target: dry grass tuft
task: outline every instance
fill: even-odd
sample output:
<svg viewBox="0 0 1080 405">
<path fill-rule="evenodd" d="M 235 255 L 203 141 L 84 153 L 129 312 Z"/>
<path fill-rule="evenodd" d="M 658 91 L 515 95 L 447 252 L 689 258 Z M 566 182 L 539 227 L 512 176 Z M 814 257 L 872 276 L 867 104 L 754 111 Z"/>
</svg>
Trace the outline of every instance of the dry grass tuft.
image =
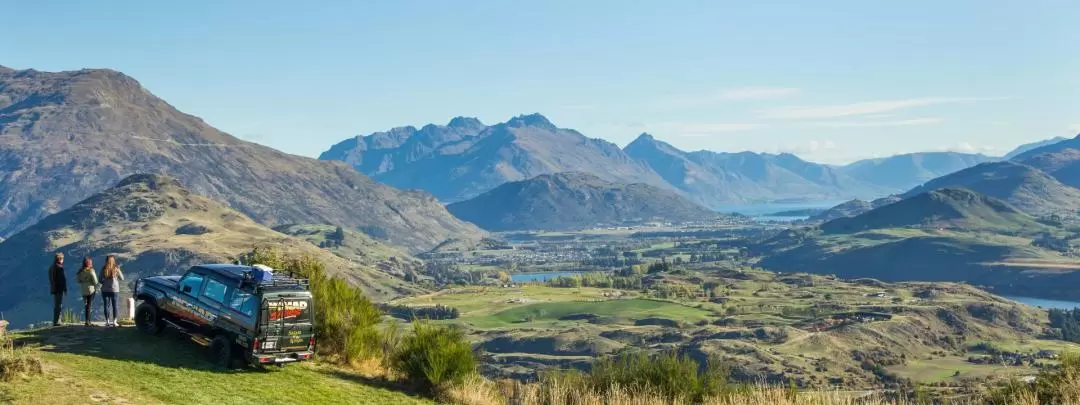
<svg viewBox="0 0 1080 405">
<path fill-rule="evenodd" d="M 460 405 L 507 405 L 507 397 L 502 393 L 500 385 L 478 375 L 466 379 L 461 383 L 440 389 L 439 402 Z"/>
<path fill-rule="evenodd" d="M 0 377 L 0 381 L 7 382 L 44 375 L 43 363 L 39 357 L 31 355 L 26 349 L 14 349 L 10 341 L 5 341 L 0 346 Z"/>
</svg>

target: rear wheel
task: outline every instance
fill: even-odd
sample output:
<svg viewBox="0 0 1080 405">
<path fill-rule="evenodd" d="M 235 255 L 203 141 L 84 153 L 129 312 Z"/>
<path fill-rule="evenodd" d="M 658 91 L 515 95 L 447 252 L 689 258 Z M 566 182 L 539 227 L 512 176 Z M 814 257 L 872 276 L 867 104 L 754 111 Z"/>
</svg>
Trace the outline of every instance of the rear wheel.
<svg viewBox="0 0 1080 405">
<path fill-rule="evenodd" d="M 234 368 L 235 363 L 235 354 L 233 348 L 234 346 L 229 338 L 223 335 L 218 335 L 211 341 L 211 359 L 215 366 L 221 369 L 230 369 Z"/>
<path fill-rule="evenodd" d="M 136 309 L 135 319 L 136 327 L 142 332 L 153 335 L 159 335 L 164 328 L 164 324 L 159 315 L 157 307 L 151 303 L 147 302 L 143 302 Z"/>
</svg>

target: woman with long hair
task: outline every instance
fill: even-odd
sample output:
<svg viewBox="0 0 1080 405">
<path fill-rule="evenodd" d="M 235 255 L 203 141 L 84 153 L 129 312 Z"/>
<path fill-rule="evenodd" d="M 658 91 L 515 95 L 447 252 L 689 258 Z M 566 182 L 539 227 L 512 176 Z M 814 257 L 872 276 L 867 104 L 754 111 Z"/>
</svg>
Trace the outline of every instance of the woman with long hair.
<svg viewBox="0 0 1080 405">
<path fill-rule="evenodd" d="M 91 326 L 92 302 L 98 286 L 98 279 L 90 257 L 84 257 L 82 268 L 76 273 L 76 280 L 80 286 L 81 292 L 84 299 L 85 308 L 84 317 L 86 326 Z"/>
<path fill-rule="evenodd" d="M 118 315 L 116 299 L 117 295 L 120 291 L 121 282 L 125 279 L 114 255 L 108 255 L 101 271 L 101 294 L 103 298 L 103 303 L 106 322 L 106 326 L 114 327 L 117 326 L 117 319 Z"/>
</svg>

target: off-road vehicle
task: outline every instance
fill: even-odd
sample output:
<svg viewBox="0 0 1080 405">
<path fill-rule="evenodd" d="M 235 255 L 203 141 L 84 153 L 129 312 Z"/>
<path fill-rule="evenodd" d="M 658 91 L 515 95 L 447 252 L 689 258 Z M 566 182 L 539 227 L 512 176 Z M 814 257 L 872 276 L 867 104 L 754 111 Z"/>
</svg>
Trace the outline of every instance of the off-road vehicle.
<svg viewBox="0 0 1080 405">
<path fill-rule="evenodd" d="M 315 350 L 314 311 L 308 280 L 264 272 L 265 267 L 225 264 L 194 265 L 183 276 L 162 276 L 143 278 L 136 281 L 134 296 L 141 303 L 136 307 L 135 319 L 136 327 L 147 334 L 158 335 L 168 326 L 209 341 L 213 360 L 219 367 L 230 368 L 243 364 L 276 365 L 311 359 Z"/>
</svg>

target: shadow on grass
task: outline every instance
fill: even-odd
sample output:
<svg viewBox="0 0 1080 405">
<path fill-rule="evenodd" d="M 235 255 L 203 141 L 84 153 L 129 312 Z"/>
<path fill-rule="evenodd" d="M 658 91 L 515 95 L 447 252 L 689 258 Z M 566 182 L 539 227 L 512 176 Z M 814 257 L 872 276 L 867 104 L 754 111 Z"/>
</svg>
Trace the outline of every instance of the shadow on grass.
<svg viewBox="0 0 1080 405">
<path fill-rule="evenodd" d="M 320 368 L 319 372 L 329 377 L 368 386 L 405 393 L 411 393 L 418 398 L 423 396 L 416 395 L 408 384 L 401 382 L 390 381 L 383 378 L 371 378 L 339 369 L 325 368 Z"/>
<path fill-rule="evenodd" d="M 103 327 L 61 326 L 20 333 L 15 339 L 15 345 L 29 345 L 38 346 L 41 351 L 89 356 L 105 359 L 146 363 L 164 367 L 225 373 L 261 371 L 251 367 L 235 370 L 225 370 L 217 368 L 210 360 L 209 348 L 182 334 L 168 329 L 159 335 L 153 336 L 145 334 L 132 327 L 110 328 Z"/>
</svg>

